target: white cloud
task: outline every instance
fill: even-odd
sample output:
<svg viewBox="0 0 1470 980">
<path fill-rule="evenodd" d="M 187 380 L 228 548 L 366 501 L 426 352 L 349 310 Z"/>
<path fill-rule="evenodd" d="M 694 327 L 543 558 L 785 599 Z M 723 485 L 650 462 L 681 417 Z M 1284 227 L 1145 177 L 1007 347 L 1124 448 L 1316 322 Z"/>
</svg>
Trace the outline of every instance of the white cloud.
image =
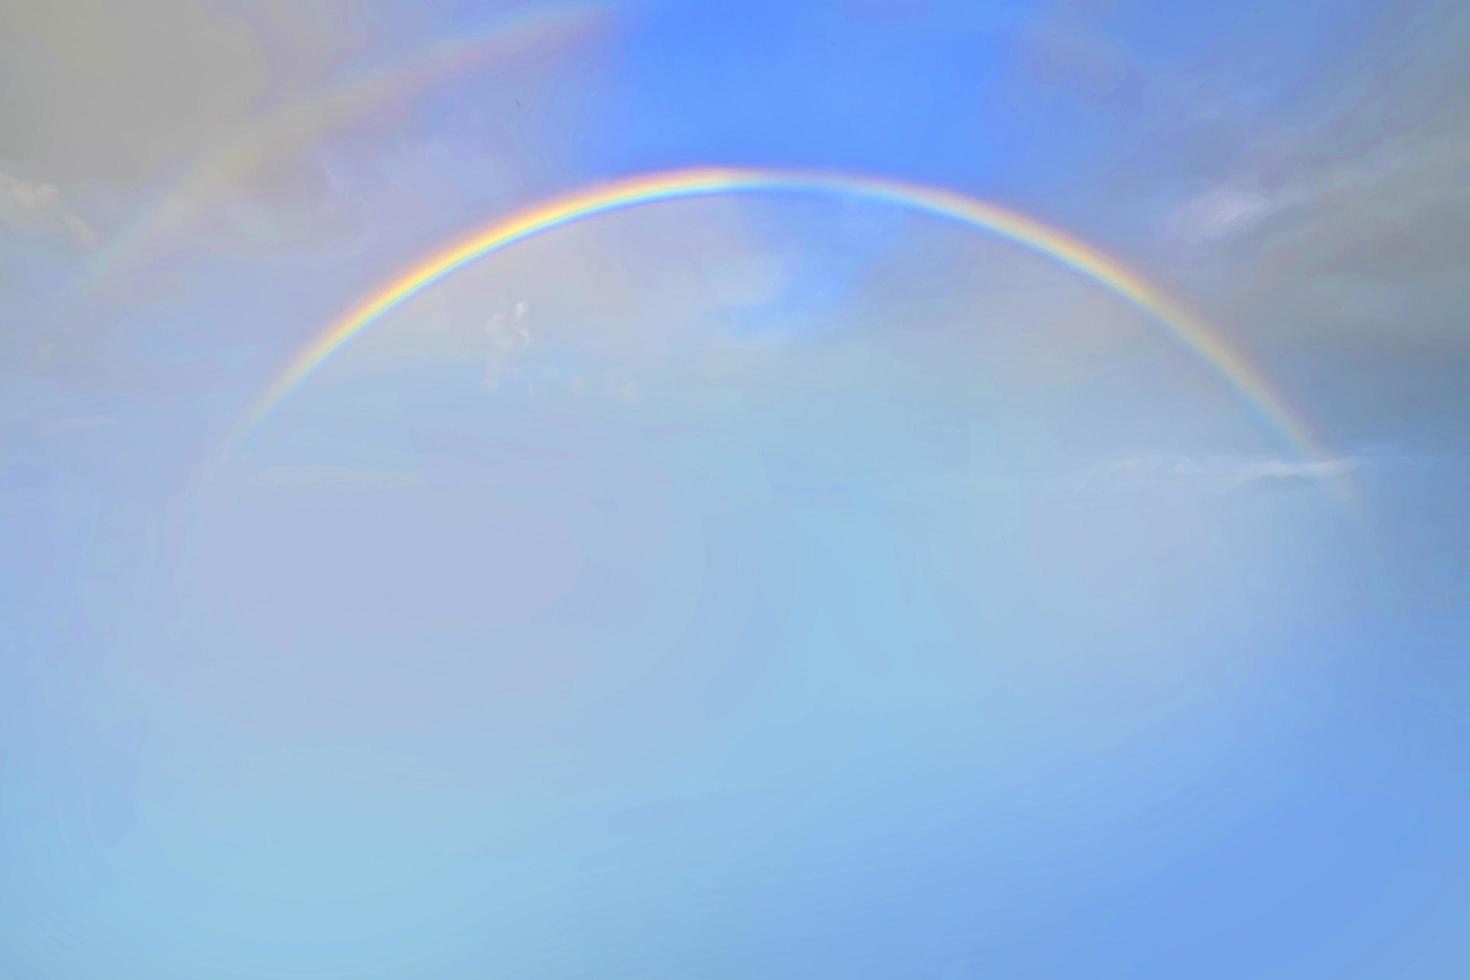
<svg viewBox="0 0 1470 980">
<path fill-rule="evenodd" d="M 75 243 L 90 247 L 97 243 L 98 237 L 93 228 L 63 201 L 59 188 L 52 184 L 28 181 L 0 172 L 0 226 L 27 233 L 60 235 Z"/>
<path fill-rule="evenodd" d="M 1261 479 L 1284 478 L 1299 478 L 1319 480 L 1330 480 L 1346 475 L 1359 467 L 1362 461 L 1354 458 L 1340 458 L 1336 459 L 1312 461 L 1276 460 L 1243 461 L 1239 464 L 1238 479 L 1243 483 Z"/>
<path fill-rule="evenodd" d="M 1063 482 L 1070 487 L 1109 491 L 1141 489 L 1167 482 L 1193 482 L 1203 486 L 1229 490 L 1266 485 L 1305 485 L 1335 481 L 1357 470 L 1363 461 L 1347 457 L 1324 460 L 1308 460 L 1226 455 L 1201 456 L 1183 455 L 1159 455 L 1132 457 L 1106 461 L 1073 473 Z"/>
<path fill-rule="evenodd" d="M 489 341 L 489 351 L 486 361 L 484 377 L 485 388 L 492 391 L 499 387 L 511 359 L 520 351 L 530 346 L 532 342 L 532 335 L 524 322 L 529 310 L 529 303 L 525 300 L 519 300 L 514 304 L 510 313 L 495 313 L 485 328 Z"/>
<path fill-rule="evenodd" d="M 1308 460 L 1232 455 L 1151 454 L 1108 459 L 1070 469 L 944 477 L 905 484 L 899 491 L 905 497 L 944 499 L 1002 494 L 1082 496 L 1115 496 L 1149 492 L 1170 486 L 1212 494 L 1247 490 L 1291 489 L 1336 483 L 1364 467 L 1368 460 L 1348 457 L 1328 460 Z"/>
<path fill-rule="evenodd" d="M 1392 142 L 1361 153 L 1324 158 L 1314 149 L 1329 136 L 1311 132 L 1295 135 L 1293 148 L 1284 154 L 1278 149 L 1246 164 L 1222 182 L 1184 200 L 1166 217 L 1166 227 L 1178 237 L 1193 240 L 1217 240 L 1243 236 L 1274 222 L 1274 233 L 1314 247 L 1309 254 L 1341 253 L 1344 234 L 1381 236 L 1400 228 L 1407 231 L 1441 220 L 1446 210 L 1463 213 L 1470 199 L 1460 177 L 1470 165 L 1470 144 L 1459 138 L 1416 137 Z"/>
<path fill-rule="evenodd" d="M 1257 190 L 1223 186 L 1210 189 L 1185 200 L 1172 211 L 1166 220 L 1167 232 L 1173 237 L 1192 243 L 1218 240 L 1230 237 L 1253 225 L 1278 206 L 1269 196 Z"/>
</svg>

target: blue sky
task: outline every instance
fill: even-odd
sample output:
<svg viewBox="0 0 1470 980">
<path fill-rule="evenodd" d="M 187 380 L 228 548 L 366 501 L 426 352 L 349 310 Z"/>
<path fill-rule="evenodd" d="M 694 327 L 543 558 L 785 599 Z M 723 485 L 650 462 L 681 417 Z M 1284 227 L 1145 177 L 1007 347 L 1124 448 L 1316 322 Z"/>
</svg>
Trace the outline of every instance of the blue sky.
<svg viewBox="0 0 1470 980">
<path fill-rule="evenodd" d="M 1466 15 L 1456 4 L 972 3 L 320 4 L 81 1 L 12 11 L 0 45 L 0 913 L 0 975 L 26 980 L 144 977 L 1107 977 L 1460 978 L 1470 961 L 1470 521 L 1470 371 Z M 1142 313 L 1055 262 L 974 230 L 847 195 L 741 195 L 659 203 L 570 224 L 471 265 L 398 308 L 337 353 L 240 442 L 225 439 L 281 366 L 354 301 L 453 236 L 546 197 L 633 173 L 706 164 L 821 167 L 943 186 L 1023 211 L 1089 241 L 1201 311 L 1319 432 L 1331 455 L 1304 460 L 1212 369 Z"/>
</svg>

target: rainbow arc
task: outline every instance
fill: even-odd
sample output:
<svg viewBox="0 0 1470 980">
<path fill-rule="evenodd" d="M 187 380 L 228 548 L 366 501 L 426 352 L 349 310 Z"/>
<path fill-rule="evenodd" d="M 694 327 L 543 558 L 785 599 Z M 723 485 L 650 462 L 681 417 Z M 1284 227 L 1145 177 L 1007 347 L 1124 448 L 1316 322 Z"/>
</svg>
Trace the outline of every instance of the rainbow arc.
<svg viewBox="0 0 1470 980">
<path fill-rule="evenodd" d="M 1330 459 L 1305 422 L 1293 412 L 1264 375 L 1198 314 L 1148 282 L 1140 275 L 1088 243 L 1022 213 L 950 190 L 879 177 L 830 172 L 747 168 L 705 167 L 653 173 L 612 181 L 529 205 L 438 249 L 364 295 L 292 359 L 250 407 L 235 432 L 238 439 L 258 424 L 281 400 L 347 342 L 416 295 L 469 264 L 538 234 L 609 212 L 666 201 L 716 195 L 787 192 L 845 195 L 896 205 L 985 231 L 1048 257 L 1095 282 L 1145 312 L 1208 363 L 1301 454 L 1311 460 Z"/>
</svg>

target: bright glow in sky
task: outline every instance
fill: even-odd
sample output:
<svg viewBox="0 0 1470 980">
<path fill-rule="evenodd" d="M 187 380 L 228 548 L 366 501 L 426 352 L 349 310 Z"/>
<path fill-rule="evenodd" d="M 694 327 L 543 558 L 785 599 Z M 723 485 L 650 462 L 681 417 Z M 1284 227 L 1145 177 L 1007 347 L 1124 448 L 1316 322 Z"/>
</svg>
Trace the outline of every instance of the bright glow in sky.
<svg viewBox="0 0 1470 980">
<path fill-rule="evenodd" d="M 1460 978 L 1470 966 L 1470 342 L 1469 69 L 1470 15 L 1455 3 L 810 2 L 389 4 L 82 0 L 14 5 L 0 34 L 0 918 L 0 977 L 34 980 L 501 977 Z M 899 194 L 829 180 L 813 194 L 748 180 L 738 193 L 609 193 L 618 180 L 690 172 L 866 175 Z M 450 276 L 428 259 L 489 228 Z"/>
</svg>

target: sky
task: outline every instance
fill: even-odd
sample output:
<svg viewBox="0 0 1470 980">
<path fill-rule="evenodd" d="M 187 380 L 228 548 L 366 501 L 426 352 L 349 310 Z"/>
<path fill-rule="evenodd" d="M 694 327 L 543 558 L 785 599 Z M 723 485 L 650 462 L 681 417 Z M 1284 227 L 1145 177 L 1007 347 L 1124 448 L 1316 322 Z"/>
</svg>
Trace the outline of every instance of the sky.
<svg viewBox="0 0 1470 980">
<path fill-rule="evenodd" d="M 1470 495 L 1470 61 L 1470 8 L 1451 2 L 838 2 L 290 3 L 283 0 L 0 1 L 0 973 L 6 980 L 513 977 L 1463 978 L 1470 967 Z M 276 398 L 271 385 L 336 323 L 467 233 L 615 180 L 697 166 L 830 175 L 817 185 L 730 189 L 584 215 L 464 263 L 375 317 Z M 942 190 L 1040 222 L 1193 313 L 1312 440 L 1295 439 L 1261 397 L 1178 327 L 1045 246 L 853 189 L 853 175 Z"/>
</svg>

